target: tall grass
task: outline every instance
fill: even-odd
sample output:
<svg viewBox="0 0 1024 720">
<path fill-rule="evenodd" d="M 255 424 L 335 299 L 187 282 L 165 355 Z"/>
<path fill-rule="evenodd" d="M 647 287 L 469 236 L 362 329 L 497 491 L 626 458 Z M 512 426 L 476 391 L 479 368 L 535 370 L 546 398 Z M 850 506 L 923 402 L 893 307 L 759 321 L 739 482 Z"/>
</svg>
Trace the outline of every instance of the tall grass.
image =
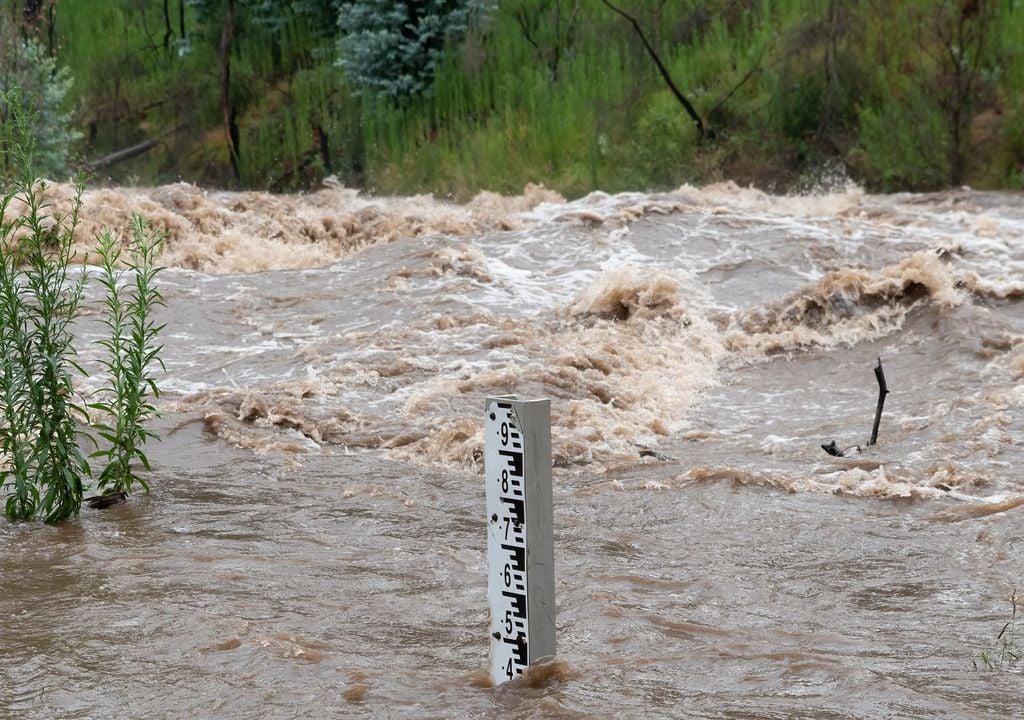
<svg viewBox="0 0 1024 720">
<path fill-rule="evenodd" d="M 584 193 L 599 184 L 616 185 L 620 182 L 611 171 L 602 178 L 603 153 L 611 149 L 623 114 L 629 110 L 628 94 L 636 79 L 627 68 L 621 45 L 600 34 L 584 34 L 580 37 L 547 37 L 539 48 L 526 41 L 514 13 L 500 5 L 488 34 L 471 38 L 464 52 L 452 52 L 437 73 L 434 96 L 403 104 L 372 102 L 364 115 L 364 131 L 368 139 L 368 184 L 378 191 L 391 192 L 416 184 L 443 195 L 463 197 L 481 188 L 516 193 L 528 182 L 544 183 L 572 194 Z M 574 22 L 581 23 L 594 15 L 594 8 L 584 8 Z"/>
<path fill-rule="evenodd" d="M 1018 606 L 1020 602 L 1015 588 L 1010 596 L 1011 610 L 1010 619 L 1005 623 L 997 636 L 994 649 L 980 652 L 980 658 L 985 667 L 991 670 L 1002 670 L 1011 668 L 1019 663 L 1022 649 L 1018 646 L 1018 639 L 1016 633 L 1016 618 Z M 973 665 L 978 669 L 976 660 Z"/>
<path fill-rule="evenodd" d="M 930 189 L 964 181 L 996 187 L 1024 177 L 1024 110 L 1018 90 L 1024 77 L 1024 53 L 1021 49 L 1024 4 L 988 3 L 974 16 L 965 4 L 944 0 L 926 8 L 915 3 L 844 3 L 837 1 L 621 3 L 636 15 L 678 84 L 717 133 L 716 142 L 701 142 L 682 110 L 665 89 L 628 25 L 596 3 L 518 1 L 500 4 L 492 27 L 471 51 L 454 52 L 439 73 L 436 96 L 403 106 L 375 107 L 365 120 L 371 185 L 391 192 L 418 187 L 463 197 L 480 188 L 516 191 L 527 182 L 542 182 L 573 196 L 591 190 L 650 189 L 727 178 L 785 189 L 821 165 L 843 163 L 853 176 L 874 189 Z M 577 5 L 577 32 L 556 37 L 548 12 Z M 969 93 L 955 98 L 950 89 L 970 75 Z M 541 17 L 529 38 L 523 15 Z M 957 36 L 971 42 L 969 49 L 956 47 Z M 550 62 L 556 49 L 560 60 L 556 73 Z"/>
<path fill-rule="evenodd" d="M 106 171 L 116 182 L 163 182 L 179 180 L 221 185 L 234 184 L 223 126 L 220 44 L 224 4 L 182 2 L 184 37 L 176 17 L 172 17 L 168 42 L 164 44 L 164 3 L 152 0 L 129 3 L 101 3 L 72 0 L 62 3 L 55 28 L 62 40 L 60 54 L 74 74 L 80 119 L 87 136 L 79 152 L 92 160 L 177 127 L 156 149 Z M 358 133 L 359 101 L 351 97 L 327 47 L 333 48 L 333 40 L 308 11 L 314 3 L 281 4 L 278 21 L 269 26 L 264 16 L 276 7 L 271 3 L 236 3 L 230 58 L 230 102 L 237 115 L 240 182 L 245 186 L 280 190 L 307 187 L 332 172 L 349 180 L 361 165 L 361 144 L 352 139 Z"/>
<path fill-rule="evenodd" d="M 639 19 L 677 83 L 721 136 L 717 147 L 701 143 L 692 122 L 666 88 L 631 27 L 598 3 L 535 3 L 538 14 L 572 7 L 573 32 L 554 33 L 555 19 L 542 15 L 535 28 L 524 30 L 520 3 L 500 4 L 492 25 L 469 49 L 451 54 L 437 76 L 435 95 L 407 105 L 375 106 L 363 121 L 369 144 L 370 186 L 390 193 L 414 185 L 463 198 L 481 188 L 517 192 L 528 182 L 540 182 L 574 196 L 598 189 L 609 191 L 674 187 L 684 182 L 713 179 L 698 157 L 713 156 L 724 148 L 747 142 L 761 154 L 778 150 L 765 141 L 764 125 L 790 109 L 788 83 L 772 65 L 787 49 L 789 31 L 809 16 L 806 0 L 795 1 L 729 14 L 697 2 L 642 5 Z M 773 100 L 781 110 L 774 116 L 764 111 Z"/>
</svg>

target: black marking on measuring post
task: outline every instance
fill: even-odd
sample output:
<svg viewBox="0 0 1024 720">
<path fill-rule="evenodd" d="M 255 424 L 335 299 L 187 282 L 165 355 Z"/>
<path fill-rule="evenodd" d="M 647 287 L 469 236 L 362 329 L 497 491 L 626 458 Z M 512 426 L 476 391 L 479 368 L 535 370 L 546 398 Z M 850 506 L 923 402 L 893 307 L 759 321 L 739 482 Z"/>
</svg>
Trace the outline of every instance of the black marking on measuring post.
<svg viewBox="0 0 1024 720">
<path fill-rule="evenodd" d="M 486 510 L 488 521 L 488 585 L 490 652 L 489 668 L 492 681 L 496 686 L 522 674 L 529 664 L 555 656 L 555 618 L 550 417 L 549 399 L 521 400 L 513 395 L 485 399 L 485 464 Z"/>
</svg>

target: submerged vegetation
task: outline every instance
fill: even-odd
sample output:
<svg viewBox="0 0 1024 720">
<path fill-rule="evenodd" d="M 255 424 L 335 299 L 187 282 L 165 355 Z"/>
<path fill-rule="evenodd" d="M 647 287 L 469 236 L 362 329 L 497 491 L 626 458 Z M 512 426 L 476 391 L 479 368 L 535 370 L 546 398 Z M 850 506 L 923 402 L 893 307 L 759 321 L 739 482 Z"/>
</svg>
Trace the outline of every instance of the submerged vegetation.
<svg viewBox="0 0 1024 720">
<path fill-rule="evenodd" d="M 930 3 L 869 0 L 679 0 L 500 0 L 287 0 L 139 0 L 35 2 L 7 0 L 4 21 L 17 41 L 39 49 L 34 57 L 73 77 L 64 109 L 73 112 L 66 127 L 50 129 L 56 137 L 82 136 L 74 146 L 78 164 L 107 173 L 116 182 L 184 181 L 276 190 L 312 187 L 331 174 L 349 186 L 390 193 L 432 192 L 464 197 L 482 189 L 518 192 L 528 183 L 541 183 L 569 195 L 731 179 L 777 190 L 804 189 L 826 181 L 828 176 L 849 177 L 874 190 L 925 190 L 965 184 L 995 188 L 1024 186 L 1024 5 L 1016 0 L 939 0 Z"/>
<path fill-rule="evenodd" d="M 35 169 L 36 143 L 32 133 L 38 119 L 23 106 L 19 88 L 0 93 L 0 110 L 3 118 L 0 153 L 13 176 L 0 195 L 0 380 L 0 493 L 5 494 L 4 513 L 11 519 L 29 519 L 41 514 L 47 523 L 56 523 L 78 514 L 91 470 L 81 446 L 96 443 L 94 433 L 110 444 L 92 454 L 107 461 L 97 480 L 100 489 L 126 498 L 135 479 L 148 491 L 148 485 L 132 468 L 135 461 L 150 469 L 141 444 L 155 435 L 145 427 L 156 411 L 147 399 L 159 393 L 149 369 L 159 361 L 152 311 L 161 298 L 153 283 L 160 240 L 138 217 L 135 222 L 132 258 L 127 267 L 134 273 L 134 289 L 122 288 L 123 270 L 115 269 L 121 253 L 109 233 L 102 244 L 107 336 L 101 343 L 108 353 L 103 363 L 109 377 L 108 399 L 87 404 L 74 387 L 74 374 L 86 374 L 78 361 L 73 328 L 80 309 L 88 273 L 72 266 L 74 238 L 84 185 L 79 179 L 69 215 L 55 214 L 45 197 L 47 182 L 38 179 Z M 109 424 L 90 421 L 89 407 L 112 415 Z"/>
<path fill-rule="evenodd" d="M 995 644 L 992 650 L 980 652 L 980 659 L 983 666 L 990 670 L 1005 670 L 1016 666 L 1020 660 L 1021 649 L 1018 645 L 1018 639 L 1016 635 L 1016 617 L 1019 601 L 1015 587 L 1009 599 L 1011 606 L 1011 617 L 1002 627 L 996 638 Z M 974 661 L 975 670 L 981 667 Z"/>
</svg>

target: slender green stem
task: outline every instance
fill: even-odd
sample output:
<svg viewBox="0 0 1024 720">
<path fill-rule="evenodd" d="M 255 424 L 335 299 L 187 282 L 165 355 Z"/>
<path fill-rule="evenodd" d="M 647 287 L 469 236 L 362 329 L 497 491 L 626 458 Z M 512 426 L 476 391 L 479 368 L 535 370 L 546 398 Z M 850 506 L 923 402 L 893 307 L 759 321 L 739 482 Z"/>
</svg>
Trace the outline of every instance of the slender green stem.
<svg viewBox="0 0 1024 720">
<path fill-rule="evenodd" d="M 120 266 L 123 251 L 109 232 L 101 237 L 99 249 L 101 260 L 101 282 L 105 289 L 107 337 L 99 341 L 108 355 L 103 363 L 109 379 L 104 392 L 108 399 L 92 405 L 110 418 L 109 423 L 94 426 L 108 445 L 92 454 L 105 460 L 107 464 L 97 480 L 104 493 L 129 495 L 136 481 L 147 493 L 150 487 L 144 476 L 134 471 L 135 462 L 149 471 L 150 463 L 142 448 L 148 440 L 157 437 L 145 425 L 159 413 L 151 401 L 160 395 L 152 370 L 155 364 L 161 365 L 157 337 L 161 329 L 152 319 L 153 310 L 164 302 L 154 280 L 160 271 L 155 262 L 164 237 L 154 230 L 138 215 L 132 219 L 132 247 L 124 268 Z M 129 272 L 135 280 L 129 283 L 124 280 Z"/>
</svg>

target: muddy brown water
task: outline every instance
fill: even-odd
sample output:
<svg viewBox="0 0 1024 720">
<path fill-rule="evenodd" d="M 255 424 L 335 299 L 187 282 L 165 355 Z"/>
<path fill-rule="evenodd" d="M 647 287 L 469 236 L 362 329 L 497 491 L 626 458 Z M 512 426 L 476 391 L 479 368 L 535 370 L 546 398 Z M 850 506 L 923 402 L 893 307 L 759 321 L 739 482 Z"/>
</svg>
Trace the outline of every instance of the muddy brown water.
<svg viewBox="0 0 1024 720">
<path fill-rule="evenodd" d="M 1024 424 L 1024 198 L 1018 194 L 867 195 L 852 187 L 814 197 L 776 197 L 727 185 L 662 194 L 593 195 L 570 203 L 536 187 L 514 199 L 486 195 L 463 207 L 423 199 L 371 199 L 340 189 L 292 197 L 216 193 L 180 185 L 148 190 L 104 190 L 86 198 L 87 222 L 113 221 L 140 207 L 171 232 L 164 275 L 167 369 L 151 494 L 57 527 L 0 522 L 0 718 L 648 717 L 741 718 L 1016 717 L 1024 699 L 1019 665 L 988 671 L 981 654 L 999 660 L 997 634 L 1011 618 L 1011 594 L 1024 594 Z M 480 465 L 483 398 L 508 392 L 552 398 L 559 661 L 527 682 L 492 689 L 486 682 L 486 538 Z M 880 357 L 890 387 L 878 445 L 866 447 L 878 390 L 871 370 Z M 86 344 L 98 336 L 95 287 L 77 330 Z M 819 448 L 830 441 L 863 449 L 835 459 Z M 83 363 L 95 370 L 95 348 L 85 349 Z M 100 381 L 81 379 L 84 394 Z"/>
</svg>

